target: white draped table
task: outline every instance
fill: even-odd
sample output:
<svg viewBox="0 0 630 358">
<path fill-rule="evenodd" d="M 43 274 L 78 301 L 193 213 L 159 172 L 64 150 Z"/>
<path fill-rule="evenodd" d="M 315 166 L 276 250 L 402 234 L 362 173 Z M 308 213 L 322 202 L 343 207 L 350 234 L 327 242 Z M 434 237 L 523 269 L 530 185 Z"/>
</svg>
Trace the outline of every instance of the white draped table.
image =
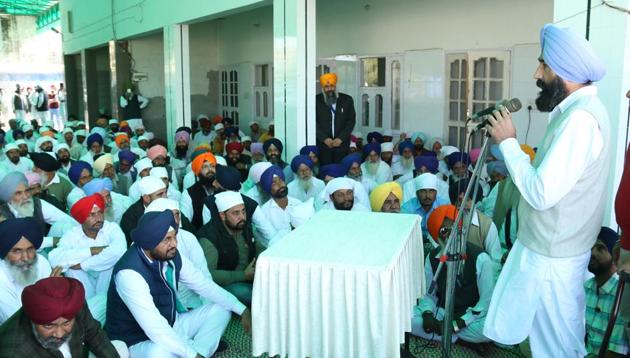
<svg viewBox="0 0 630 358">
<path fill-rule="evenodd" d="M 252 303 L 253 327 L 253 356 L 259 356 L 266 353 L 283 357 L 337 357 L 342 358 L 397 357 L 406 332 L 410 332 L 413 307 L 426 290 L 420 217 L 416 215 L 322 210 L 308 221 L 261 254 L 257 260 Z"/>
</svg>

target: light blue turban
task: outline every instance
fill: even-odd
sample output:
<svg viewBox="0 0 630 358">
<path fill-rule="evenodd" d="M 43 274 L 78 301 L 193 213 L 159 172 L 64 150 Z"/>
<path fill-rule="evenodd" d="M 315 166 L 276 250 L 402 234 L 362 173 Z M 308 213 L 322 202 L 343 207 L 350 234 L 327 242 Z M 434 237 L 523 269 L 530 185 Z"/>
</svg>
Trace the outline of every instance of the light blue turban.
<svg viewBox="0 0 630 358">
<path fill-rule="evenodd" d="M 586 39 L 570 29 L 566 28 L 561 28 L 553 24 L 546 24 L 542 29 L 540 33 L 540 39 L 542 50 L 542 57 L 547 65 L 559 76 L 564 79 L 573 82 L 581 84 L 591 81 L 598 81 L 605 75 L 606 70 L 600 59 L 594 51 L 591 45 Z"/>
<path fill-rule="evenodd" d="M 85 184 L 82 188 L 86 195 L 89 196 L 96 193 L 100 193 L 104 189 L 105 189 L 111 192 L 113 188 L 113 184 L 110 178 L 94 178 L 89 182 Z"/>
<path fill-rule="evenodd" d="M 413 132 L 411 138 L 411 142 L 415 144 L 416 139 L 420 138 L 424 145 L 425 144 L 427 143 L 428 136 L 425 133 L 421 132 Z"/>
<path fill-rule="evenodd" d="M 0 200 L 7 202 L 11 201 L 11 199 L 16 190 L 18 185 L 21 183 L 28 187 L 28 182 L 24 174 L 17 171 L 13 171 L 4 176 L 0 182 Z"/>
<path fill-rule="evenodd" d="M 489 174 L 493 174 L 491 173 L 496 172 L 501 174 L 505 176 L 508 176 L 509 172 L 504 161 L 496 160 L 498 161 L 492 161 L 488 163 L 487 164 L 487 173 Z"/>
</svg>

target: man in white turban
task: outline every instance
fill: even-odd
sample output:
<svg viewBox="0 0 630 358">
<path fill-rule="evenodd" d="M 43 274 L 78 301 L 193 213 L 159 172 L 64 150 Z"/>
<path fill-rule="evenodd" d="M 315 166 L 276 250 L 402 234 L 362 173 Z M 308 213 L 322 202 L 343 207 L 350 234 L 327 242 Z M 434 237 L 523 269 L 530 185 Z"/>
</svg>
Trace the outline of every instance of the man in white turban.
<svg viewBox="0 0 630 358">
<path fill-rule="evenodd" d="M 511 116 L 505 109 L 493 113 L 489 120 L 488 132 L 499 146 L 511 178 L 521 195 L 518 205 L 518 221 L 527 224 L 518 226 L 518 239 L 511 250 L 494 291 L 484 330 L 486 337 L 504 344 L 518 344 L 528 337 L 533 356 L 548 357 L 573 357 L 586 355 L 585 344 L 585 293 L 583 284 L 592 248 L 600 230 L 607 201 L 606 185 L 609 171 L 610 127 L 607 112 L 597 95 L 597 88 L 591 84 L 604 76 L 606 70 L 590 45 L 582 36 L 570 30 L 548 23 L 541 31 L 540 39 L 542 50 L 534 77 L 541 90 L 535 104 L 539 110 L 549 112 L 548 126 L 533 162 L 520 148 Z"/>
</svg>

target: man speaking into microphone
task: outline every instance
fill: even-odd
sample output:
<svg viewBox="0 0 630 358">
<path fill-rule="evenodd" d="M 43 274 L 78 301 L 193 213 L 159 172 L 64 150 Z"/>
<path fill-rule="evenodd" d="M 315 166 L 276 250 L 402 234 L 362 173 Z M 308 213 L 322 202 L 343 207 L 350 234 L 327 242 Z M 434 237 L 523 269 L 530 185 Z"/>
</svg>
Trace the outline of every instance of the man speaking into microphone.
<svg viewBox="0 0 630 358">
<path fill-rule="evenodd" d="M 588 42 L 573 31 L 547 23 L 540 32 L 541 53 L 534 78 L 541 91 L 536 100 L 538 110 L 549 113 L 548 125 L 533 162 L 519 147 L 511 115 L 505 109 L 493 112 L 489 119 L 488 132 L 499 146 L 512 179 L 522 196 L 518 204 L 518 239 L 510 253 L 494 290 L 483 333 L 489 338 L 504 344 L 517 344 L 529 337 L 533 357 L 581 357 L 585 355 L 585 294 L 583 285 L 592 247 L 600 230 L 606 203 L 606 186 L 609 169 L 609 121 L 607 112 L 597 95 L 597 88 L 591 84 L 601 79 L 605 73 L 604 66 Z"/>
</svg>

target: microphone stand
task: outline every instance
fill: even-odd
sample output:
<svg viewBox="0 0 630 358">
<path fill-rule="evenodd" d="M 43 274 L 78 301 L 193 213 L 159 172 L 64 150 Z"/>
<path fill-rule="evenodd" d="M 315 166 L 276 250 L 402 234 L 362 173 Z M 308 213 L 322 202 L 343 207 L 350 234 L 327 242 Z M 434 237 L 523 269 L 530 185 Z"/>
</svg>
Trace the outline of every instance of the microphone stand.
<svg viewBox="0 0 630 358">
<path fill-rule="evenodd" d="M 480 175 L 488 153 L 490 137 L 486 134 L 480 151 L 480 155 L 475 166 L 462 202 L 459 207 L 458 214 L 453 224 L 453 228 L 446 243 L 440 253 L 439 258 L 440 261 L 435 273 L 428 292 L 433 293 L 437 287 L 437 280 L 445 263 L 447 271 L 444 314 L 442 337 L 442 357 L 450 357 L 451 347 L 454 298 L 456 284 L 463 271 L 464 265 L 461 264 L 467 259 L 466 247 L 468 232 L 472 219 L 474 210 L 474 206 L 469 210 L 466 208 L 468 199 L 477 197 L 478 185 Z"/>
</svg>

